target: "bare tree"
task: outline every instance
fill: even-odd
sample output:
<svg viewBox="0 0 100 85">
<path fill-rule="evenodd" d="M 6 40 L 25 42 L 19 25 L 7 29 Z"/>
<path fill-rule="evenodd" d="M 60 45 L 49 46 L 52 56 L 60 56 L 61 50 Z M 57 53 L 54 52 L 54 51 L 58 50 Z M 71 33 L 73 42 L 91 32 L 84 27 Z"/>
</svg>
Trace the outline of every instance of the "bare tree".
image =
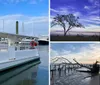
<svg viewBox="0 0 100 85">
<path fill-rule="evenodd" d="M 68 31 L 72 29 L 74 27 L 83 27 L 84 29 L 84 26 L 80 23 L 78 21 L 79 17 L 76 17 L 72 14 L 65 15 L 61 15 L 57 14 L 58 15 L 54 17 L 52 22 L 51 23 L 51 27 L 55 26 L 56 25 L 61 25 L 59 26 L 63 27 L 64 31 L 64 37 L 66 35 Z M 66 28 L 66 24 L 68 24 L 69 25 L 67 29 Z"/>
<path fill-rule="evenodd" d="M 76 63 L 82 67 L 88 68 L 90 70 L 87 72 L 94 73 L 99 73 L 99 64 L 98 66 L 99 61 L 96 61 L 93 65 L 93 67 L 85 66 L 82 64 L 81 64 L 74 59 L 73 59 Z"/>
</svg>

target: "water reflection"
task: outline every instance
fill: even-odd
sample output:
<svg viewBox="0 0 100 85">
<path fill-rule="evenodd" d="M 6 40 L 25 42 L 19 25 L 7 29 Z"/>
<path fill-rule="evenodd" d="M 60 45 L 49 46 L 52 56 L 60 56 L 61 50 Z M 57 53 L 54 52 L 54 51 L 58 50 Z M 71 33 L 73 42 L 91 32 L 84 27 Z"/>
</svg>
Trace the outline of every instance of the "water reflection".
<svg viewBox="0 0 100 85">
<path fill-rule="evenodd" d="M 38 47 L 40 59 L 41 60 L 41 64 L 39 65 L 44 66 L 48 69 L 49 63 L 48 64 L 49 60 L 49 46 L 48 45 L 42 46 L 44 45 L 41 45 Z"/>
<path fill-rule="evenodd" d="M 32 62 L 22 66 L 12 69 L 6 72 L 5 71 L 1 73 L 0 74 L 0 85 L 36 85 L 37 81 L 36 77 L 37 79 L 37 76 L 38 66 L 40 62 L 40 61 L 36 62 Z"/>
<path fill-rule="evenodd" d="M 100 77 L 99 79 L 100 75 L 100 74 L 94 74 L 83 72 L 79 72 L 73 69 L 71 70 L 72 69 L 68 70 L 68 68 L 65 72 L 65 70 L 61 70 L 57 69 L 59 70 L 52 70 L 50 71 L 50 75 L 51 85 L 100 85 Z"/>
</svg>

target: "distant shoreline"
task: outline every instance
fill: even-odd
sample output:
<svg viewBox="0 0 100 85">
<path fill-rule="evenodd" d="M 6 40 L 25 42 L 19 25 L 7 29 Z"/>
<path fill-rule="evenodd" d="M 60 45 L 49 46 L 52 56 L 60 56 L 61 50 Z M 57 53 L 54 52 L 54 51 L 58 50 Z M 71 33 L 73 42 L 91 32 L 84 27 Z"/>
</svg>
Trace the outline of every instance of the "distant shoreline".
<svg viewBox="0 0 100 85">
<path fill-rule="evenodd" d="M 92 33 L 100 33 L 100 32 L 96 31 L 68 31 L 71 32 L 84 32 L 82 33 L 86 32 L 87 34 L 87 32 Z M 54 32 L 64 32 L 60 30 L 55 30 L 57 31 L 51 31 L 51 33 Z"/>
<path fill-rule="evenodd" d="M 95 35 L 100 36 L 100 32 L 90 32 L 78 31 L 70 31 L 65 35 L 69 36 L 67 35 L 85 35 L 83 36 L 88 35 L 90 36 Z M 51 31 L 50 34 L 53 35 L 62 35 L 60 36 L 64 35 L 64 32 L 62 31 Z"/>
</svg>

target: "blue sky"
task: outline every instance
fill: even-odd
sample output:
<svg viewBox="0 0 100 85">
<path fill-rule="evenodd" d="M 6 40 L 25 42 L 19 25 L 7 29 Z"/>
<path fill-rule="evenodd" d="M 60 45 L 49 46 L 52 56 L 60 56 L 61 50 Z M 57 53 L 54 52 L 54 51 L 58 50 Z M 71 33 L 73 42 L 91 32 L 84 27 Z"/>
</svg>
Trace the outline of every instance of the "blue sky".
<svg viewBox="0 0 100 85">
<path fill-rule="evenodd" d="M 57 14 L 67 14 L 71 13 L 75 15 L 76 16 L 80 17 L 79 22 L 81 22 L 85 27 L 85 32 L 87 30 L 88 32 L 88 30 L 92 31 L 91 30 L 95 31 L 99 31 L 100 33 L 100 0 L 60 0 L 56 2 L 56 0 L 51 0 L 51 6 L 50 4 L 51 11 L 50 9 L 51 15 L 51 17 L 55 16 Z M 84 30 L 84 29 L 74 29 L 77 30 L 82 30 L 80 31 Z M 60 28 L 59 26 L 58 28 Z"/>
<path fill-rule="evenodd" d="M 38 35 L 47 35 L 48 33 L 48 0 L 0 0 L 0 23 L 1 21 L 0 29 L 1 27 L 0 31 L 2 31 L 3 27 L 4 26 L 2 24 L 4 19 L 5 26 L 4 31 L 7 32 L 15 33 L 15 30 L 13 29 L 15 26 L 15 21 L 18 20 L 19 20 L 20 24 L 20 33 L 22 34 L 21 30 L 22 24 L 20 23 L 24 22 L 25 26 L 23 27 L 27 27 L 24 30 L 24 34 L 28 35 L 26 34 L 28 34 L 32 35 L 32 31 L 34 27 L 34 34 L 35 36 L 37 31 Z M 14 25 L 13 23 L 12 27 L 9 28 L 8 25 L 12 24 L 13 21 Z M 9 29 L 12 29 L 12 31 L 10 30 L 9 32 Z M 35 30 L 37 29 L 38 31 Z M 31 30 L 28 30 L 29 29 Z"/>
<path fill-rule="evenodd" d="M 0 8 L 1 12 L 0 10 L 0 15 L 13 14 L 19 14 L 17 13 L 26 15 L 31 16 L 37 16 L 46 15 L 47 17 L 48 13 L 48 0 L 0 0 Z"/>
<path fill-rule="evenodd" d="M 75 58 L 82 63 L 92 63 L 96 61 L 96 60 L 100 61 L 100 51 L 99 53 L 100 49 L 100 43 L 52 43 L 51 45 L 51 49 L 50 54 L 51 52 L 50 56 L 51 54 L 51 58 L 60 57 L 62 56 L 65 57 L 73 62 L 74 57 Z"/>
</svg>

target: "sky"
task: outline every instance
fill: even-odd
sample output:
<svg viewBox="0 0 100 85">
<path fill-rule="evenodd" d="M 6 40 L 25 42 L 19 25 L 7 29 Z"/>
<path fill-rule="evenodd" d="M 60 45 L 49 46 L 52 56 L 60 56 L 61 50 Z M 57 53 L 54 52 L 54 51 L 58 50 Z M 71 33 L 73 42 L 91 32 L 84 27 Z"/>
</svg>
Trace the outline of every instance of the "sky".
<svg viewBox="0 0 100 85">
<path fill-rule="evenodd" d="M 51 51 L 50 49 L 50 55 L 51 59 L 54 59 L 56 57 L 64 57 L 71 61 L 71 62 L 75 62 L 73 61 L 74 57 L 78 62 L 88 64 L 93 64 L 96 60 L 100 61 L 100 43 L 51 43 L 51 48 L 50 46 Z M 59 60 L 58 62 L 60 62 Z"/>
<path fill-rule="evenodd" d="M 51 20 L 52 22 L 52 18 L 55 16 L 57 15 L 55 14 L 66 14 L 66 15 L 71 13 L 75 15 L 76 17 L 78 16 L 80 18 L 79 21 L 81 23 L 86 27 L 84 28 L 74 28 L 70 31 L 93 31 L 100 32 L 100 0 L 61 0 L 57 1 L 55 0 L 51 0 L 50 10 L 51 16 Z M 62 30 L 60 26 L 56 26 L 52 28 L 51 27 L 51 31 L 58 30 Z"/>
<path fill-rule="evenodd" d="M 19 34 L 29 35 L 33 35 L 37 36 L 42 35 L 48 35 L 48 26 L 49 28 L 48 23 L 49 23 L 48 20 L 48 0 L 0 0 L 0 32 L 16 33 L 15 32 L 15 23 L 17 19 L 19 22 Z M 4 26 L 3 24 L 4 22 Z"/>
</svg>

